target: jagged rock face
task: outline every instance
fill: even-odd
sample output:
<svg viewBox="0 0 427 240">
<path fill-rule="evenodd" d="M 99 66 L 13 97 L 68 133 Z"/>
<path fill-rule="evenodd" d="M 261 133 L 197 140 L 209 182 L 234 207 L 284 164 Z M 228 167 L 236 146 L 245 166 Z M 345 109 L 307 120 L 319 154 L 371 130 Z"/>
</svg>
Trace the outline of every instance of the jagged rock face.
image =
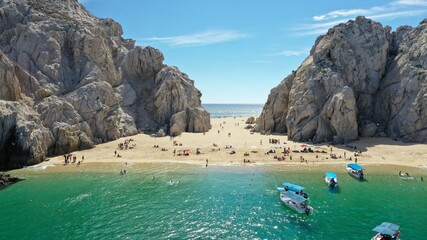
<svg viewBox="0 0 427 240">
<path fill-rule="evenodd" d="M 53 137 L 51 132 L 47 128 L 43 126 L 36 112 L 24 104 L 16 102 L 0 100 L 0 165 L 2 168 L 7 167 L 21 167 L 27 165 L 36 163 L 44 160 L 47 155 L 49 148 L 53 143 Z"/>
<path fill-rule="evenodd" d="M 400 138 L 406 141 L 421 142 L 427 142 L 427 39 L 427 22 L 425 19 L 417 28 L 403 27 L 399 28 L 393 35 L 392 47 L 390 49 L 388 72 L 381 83 L 376 108 L 375 121 L 381 123 L 385 129 L 385 133 L 389 136 L 395 138 Z"/>
<path fill-rule="evenodd" d="M 169 67 L 163 64 L 164 56 L 159 50 L 149 47 L 135 47 L 135 41 L 122 38 L 123 30 L 119 24 L 110 19 L 100 19 L 93 16 L 76 0 L 12 0 L 0 2 L 0 82 L 4 86 L 0 90 L 0 100 L 4 100 L 0 113 L 8 128 L 0 129 L 2 137 L 0 150 L 9 154 L 1 159 L 0 165 L 15 166 L 38 162 L 47 156 L 92 147 L 97 143 L 113 140 L 123 136 L 135 134 L 141 131 L 154 132 L 161 128 L 170 133 L 177 134 L 186 131 L 207 131 L 210 127 L 209 115 L 201 106 L 200 93 L 194 86 L 194 82 L 175 67 Z M 19 145 L 20 153 L 14 159 L 15 150 L 6 150 L 6 142 L 18 139 L 24 145 Z M 178 118 L 172 116 L 185 111 L 185 118 L 180 117 L 181 125 L 175 124 Z"/>
<path fill-rule="evenodd" d="M 390 34 L 391 28 L 359 16 L 355 21 L 350 21 L 330 29 L 327 34 L 318 38 L 309 55 L 299 68 L 281 82 L 276 88 L 272 89 L 256 127 L 260 132 L 287 132 L 291 140 L 302 141 L 310 140 L 316 142 L 332 141 L 343 142 L 357 139 L 360 135 L 365 136 L 380 136 L 385 132 L 387 136 L 401 138 L 405 140 L 423 142 L 427 141 L 427 123 L 425 107 L 427 103 L 426 86 L 426 57 L 427 49 L 425 45 L 427 38 L 425 21 L 415 29 L 404 27 Z"/>
</svg>

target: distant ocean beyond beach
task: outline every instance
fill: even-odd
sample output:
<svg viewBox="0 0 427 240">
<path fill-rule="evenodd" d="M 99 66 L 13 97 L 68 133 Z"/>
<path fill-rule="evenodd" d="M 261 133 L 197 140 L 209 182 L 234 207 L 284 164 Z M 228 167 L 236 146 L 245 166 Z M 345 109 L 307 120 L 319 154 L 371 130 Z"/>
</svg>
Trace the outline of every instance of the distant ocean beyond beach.
<svg viewBox="0 0 427 240">
<path fill-rule="evenodd" d="M 210 117 L 212 118 L 216 118 L 239 117 L 248 117 L 252 116 L 256 117 L 260 115 L 262 111 L 263 105 L 264 104 L 202 104 L 203 107 L 211 114 Z"/>
</svg>

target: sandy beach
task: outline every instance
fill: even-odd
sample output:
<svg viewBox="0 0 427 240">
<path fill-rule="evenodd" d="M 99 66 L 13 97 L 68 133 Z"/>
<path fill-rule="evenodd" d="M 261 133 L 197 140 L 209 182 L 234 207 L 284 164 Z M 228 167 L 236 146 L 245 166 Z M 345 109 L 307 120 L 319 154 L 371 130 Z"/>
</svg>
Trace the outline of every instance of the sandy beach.
<svg viewBox="0 0 427 240">
<path fill-rule="evenodd" d="M 288 140 L 286 135 L 262 135 L 258 133 L 252 133 L 244 127 L 248 125 L 244 123 L 248 117 L 241 118 L 211 118 L 212 128 L 208 133 L 186 133 L 174 138 L 168 137 L 154 137 L 144 134 L 140 134 L 97 145 L 96 148 L 70 153 L 77 158 L 75 163 L 64 164 L 64 156 L 53 157 L 41 164 L 51 164 L 63 166 L 69 170 L 68 166 L 77 166 L 78 162 L 85 158 L 79 165 L 80 169 L 93 164 L 120 163 L 126 164 L 147 163 L 178 163 L 206 165 L 207 160 L 208 166 L 217 165 L 278 165 L 311 166 L 332 165 L 341 166 L 353 162 L 357 159 L 357 163 L 363 165 L 377 165 L 403 167 L 413 167 L 427 170 L 427 147 L 423 144 L 415 144 L 405 143 L 386 138 L 367 138 L 352 142 L 350 146 L 342 145 L 314 144 L 293 142 Z M 311 148 L 312 152 L 299 152 L 305 148 Z M 284 150 L 290 150 L 290 154 L 283 154 Z M 336 158 L 331 158 L 331 154 L 335 154 Z M 200 154 L 196 154 L 198 147 Z M 119 147 L 122 142 L 122 148 Z"/>
</svg>

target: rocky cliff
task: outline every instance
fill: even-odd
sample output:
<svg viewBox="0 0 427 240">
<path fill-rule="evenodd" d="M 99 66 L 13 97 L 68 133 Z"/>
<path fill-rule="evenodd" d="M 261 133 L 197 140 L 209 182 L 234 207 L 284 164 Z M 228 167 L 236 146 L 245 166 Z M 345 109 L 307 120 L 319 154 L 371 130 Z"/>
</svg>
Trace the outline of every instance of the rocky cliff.
<svg viewBox="0 0 427 240">
<path fill-rule="evenodd" d="M 278 86 L 272 89 L 255 128 L 263 133 L 272 132 L 287 133 L 290 139 L 297 141 L 307 141 L 320 142 L 331 141 L 344 142 L 354 140 L 359 137 L 384 136 L 400 139 L 404 141 L 427 142 L 427 19 L 423 21 L 415 28 L 404 26 L 391 33 L 391 27 L 384 27 L 379 23 L 363 17 L 359 17 L 354 21 L 349 21 L 331 28 L 326 35 L 319 36 L 309 54 L 298 69 L 285 78 Z"/>
<path fill-rule="evenodd" d="M 152 133 L 159 130 L 174 135 L 185 131 L 202 132 L 211 128 L 209 114 L 201 106 L 201 94 L 194 86 L 194 82 L 177 68 L 163 65 L 163 55 L 159 50 L 149 47 L 138 47 L 133 40 L 122 38 L 122 26 L 110 19 L 101 19 L 94 16 L 75 0 L 0 0 L 0 112 L 0 168 L 16 167 L 40 162 L 48 156 L 91 147 L 95 144 L 142 132 Z"/>
</svg>

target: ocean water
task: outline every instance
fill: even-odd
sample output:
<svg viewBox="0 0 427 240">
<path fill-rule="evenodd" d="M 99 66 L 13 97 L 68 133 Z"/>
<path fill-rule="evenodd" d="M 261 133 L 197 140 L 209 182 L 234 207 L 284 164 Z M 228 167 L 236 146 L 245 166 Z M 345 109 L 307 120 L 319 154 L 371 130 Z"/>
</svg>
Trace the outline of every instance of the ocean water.
<svg viewBox="0 0 427 240">
<path fill-rule="evenodd" d="M 69 173 L 48 173 L 46 169 L 18 171 L 17 175 L 24 176 L 26 180 L 0 191 L 0 239 L 370 239 L 375 233 L 370 230 L 383 221 L 390 221 L 401 226 L 401 239 L 425 239 L 427 222 L 427 183 L 419 181 L 406 181 L 399 179 L 395 173 L 375 173 L 370 172 L 366 175 L 367 181 L 360 181 L 351 177 L 343 171 L 338 171 L 339 187 L 335 192 L 327 188 L 322 177 L 323 173 L 315 169 L 309 172 L 293 171 L 291 166 L 282 168 L 252 165 L 242 166 L 210 166 L 206 168 L 194 165 L 157 164 L 138 167 L 129 166 L 127 175 L 121 176 L 115 173 L 89 173 L 85 172 Z M 310 196 L 308 203 L 316 210 L 309 216 L 298 214 L 281 203 L 279 195 L 274 186 L 285 181 L 296 183 L 305 186 Z"/>
<path fill-rule="evenodd" d="M 210 113 L 211 118 L 215 118 L 236 117 L 248 117 L 252 116 L 257 117 L 261 114 L 263 106 L 263 104 L 202 104 L 205 109 Z"/>
</svg>

